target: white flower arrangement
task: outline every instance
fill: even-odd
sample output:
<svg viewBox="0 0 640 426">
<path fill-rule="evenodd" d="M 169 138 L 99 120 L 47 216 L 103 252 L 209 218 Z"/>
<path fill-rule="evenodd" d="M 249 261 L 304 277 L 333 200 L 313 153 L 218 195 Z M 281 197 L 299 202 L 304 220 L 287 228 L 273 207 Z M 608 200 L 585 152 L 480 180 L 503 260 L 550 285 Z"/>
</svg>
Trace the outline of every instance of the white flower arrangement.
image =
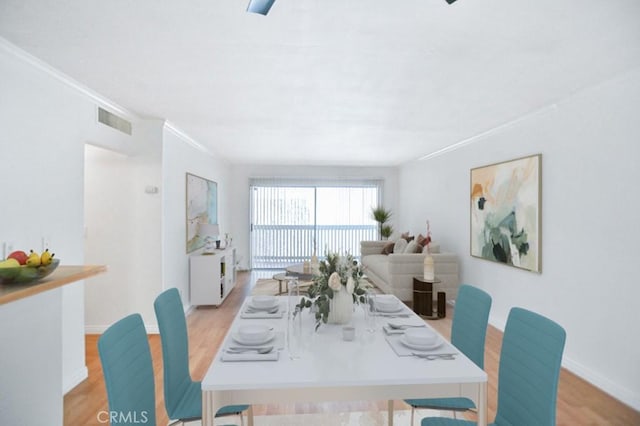
<svg viewBox="0 0 640 426">
<path fill-rule="evenodd" d="M 360 264 L 355 260 L 351 254 L 346 254 L 344 257 L 332 252 L 326 254 L 326 259 L 319 262 L 318 270 L 318 274 L 313 276 L 313 283 L 308 290 L 308 298 L 303 297 L 298 306 L 299 309 L 315 307 L 316 329 L 323 323 L 327 323 L 330 309 L 330 301 L 334 296 L 334 292 L 345 291 L 353 297 L 353 303 L 365 303 L 365 297 L 366 289 L 371 287 L 367 280 L 363 278 L 363 270 Z"/>
</svg>

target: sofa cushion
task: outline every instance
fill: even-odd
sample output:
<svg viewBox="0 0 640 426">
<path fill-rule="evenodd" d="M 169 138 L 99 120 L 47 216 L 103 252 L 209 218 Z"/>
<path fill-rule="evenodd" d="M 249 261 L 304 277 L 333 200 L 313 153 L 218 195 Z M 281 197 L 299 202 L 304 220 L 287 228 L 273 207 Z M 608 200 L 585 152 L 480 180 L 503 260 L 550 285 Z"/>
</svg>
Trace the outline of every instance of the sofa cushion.
<svg viewBox="0 0 640 426">
<path fill-rule="evenodd" d="M 415 238 L 415 236 L 411 236 L 409 235 L 409 231 L 406 232 L 401 234 L 401 238 L 407 240 L 405 241 L 410 242 L 414 240 Z"/>
<path fill-rule="evenodd" d="M 382 254 L 387 255 L 393 253 L 395 242 L 389 242 L 383 247 Z"/>
<path fill-rule="evenodd" d="M 404 251 L 404 253 L 422 253 L 422 248 L 418 243 L 418 242 L 414 240 L 410 242 L 409 242 L 406 247 Z"/>
<path fill-rule="evenodd" d="M 419 245 L 423 247 L 430 243 L 431 241 L 431 237 L 426 237 L 421 234 L 419 234 L 417 238 L 417 241 Z"/>
<path fill-rule="evenodd" d="M 393 251 L 393 253 L 404 253 L 404 251 L 408 243 L 404 238 L 399 238 L 395 243 Z"/>
</svg>

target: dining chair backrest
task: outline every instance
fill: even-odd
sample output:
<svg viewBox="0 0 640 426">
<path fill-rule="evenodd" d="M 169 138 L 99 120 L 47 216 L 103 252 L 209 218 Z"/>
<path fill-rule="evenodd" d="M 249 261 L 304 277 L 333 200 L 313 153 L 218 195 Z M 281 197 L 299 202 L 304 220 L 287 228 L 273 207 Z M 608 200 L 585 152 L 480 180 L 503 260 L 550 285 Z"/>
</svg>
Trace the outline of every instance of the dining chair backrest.
<svg viewBox="0 0 640 426">
<path fill-rule="evenodd" d="M 170 416 L 175 413 L 177 408 L 192 382 L 189 369 L 189 359 L 188 334 L 185 316 L 179 293 L 176 288 L 172 288 L 160 294 L 154 302 L 154 306 L 161 338 L 164 370 L 164 391 L 165 407 Z"/>
<path fill-rule="evenodd" d="M 460 286 L 455 306 L 455 311 L 452 323 L 451 336 L 451 343 L 455 346 L 477 365 L 481 368 L 484 368 L 484 363 L 485 341 L 489 314 L 492 302 L 491 296 L 482 290 L 473 286 L 464 284 Z"/>
<path fill-rule="evenodd" d="M 540 426 L 552 426 L 556 424 L 556 405 L 558 381 L 566 335 L 565 331 L 561 326 L 549 319 L 536 313 L 520 308 L 512 308 L 507 321 L 503 338 L 500 360 L 498 383 L 498 401 L 495 423 L 499 425 Z"/>
<path fill-rule="evenodd" d="M 132 314 L 118 321 L 108 328 L 98 340 L 98 350 L 102 366 L 108 399 L 109 411 L 109 417 L 113 424 L 123 425 L 127 426 L 145 424 L 156 425 L 154 377 L 151 354 L 145 328 L 141 316 L 137 314 Z"/>
</svg>

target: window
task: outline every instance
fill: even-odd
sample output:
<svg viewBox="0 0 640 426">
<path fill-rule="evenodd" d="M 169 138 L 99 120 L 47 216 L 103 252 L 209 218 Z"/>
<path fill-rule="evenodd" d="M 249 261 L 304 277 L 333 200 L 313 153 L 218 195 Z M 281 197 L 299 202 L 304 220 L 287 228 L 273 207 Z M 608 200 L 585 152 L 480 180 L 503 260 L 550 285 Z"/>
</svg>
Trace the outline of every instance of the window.
<svg viewBox="0 0 640 426">
<path fill-rule="evenodd" d="M 371 218 L 371 208 L 378 205 L 381 189 L 381 181 L 319 183 L 284 181 L 279 182 L 254 180 L 251 187 L 251 268 L 257 269 L 268 268 L 280 269 L 294 263 L 300 263 L 310 258 L 315 251 L 320 258 L 328 251 L 349 252 L 358 258 L 360 240 L 378 239 L 378 230 L 376 222 Z"/>
</svg>

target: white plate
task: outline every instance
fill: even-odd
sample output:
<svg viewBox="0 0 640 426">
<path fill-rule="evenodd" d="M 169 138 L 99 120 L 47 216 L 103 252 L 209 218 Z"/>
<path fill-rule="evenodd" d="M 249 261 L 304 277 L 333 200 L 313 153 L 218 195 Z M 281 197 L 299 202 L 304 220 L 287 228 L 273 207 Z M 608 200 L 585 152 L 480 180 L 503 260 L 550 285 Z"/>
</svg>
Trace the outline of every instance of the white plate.
<svg viewBox="0 0 640 426">
<path fill-rule="evenodd" d="M 278 306 L 279 302 L 276 298 L 270 306 L 256 306 L 254 305 L 252 300 L 248 301 L 248 306 L 252 309 L 258 311 L 268 311 L 272 309 L 277 306 Z"/>
<path fill-rule="evenodd" d="M 435 349 L 439 347 L 444 343 L 443 339 L 439 336 L 437 337 L 436 341 L 431 344 L 427 345 L 420 345 L 408 342 L 406 339 L 406 336 L 403 335 L 400 339 L 400 342 L 404 345 L 412 349 L 416 350 L 425 351 Z"/>
<path fill-rule="evenodd" d="M 257 346 L 262 345 L 272 340 L 275 336 L 274 330 L 270 330 L 265 338 L 262 340 L 247 341 L 240 336 L 236 330 L 231 336 L 233 340 L 242 345 L 251 346 Z"/>
</svg>

